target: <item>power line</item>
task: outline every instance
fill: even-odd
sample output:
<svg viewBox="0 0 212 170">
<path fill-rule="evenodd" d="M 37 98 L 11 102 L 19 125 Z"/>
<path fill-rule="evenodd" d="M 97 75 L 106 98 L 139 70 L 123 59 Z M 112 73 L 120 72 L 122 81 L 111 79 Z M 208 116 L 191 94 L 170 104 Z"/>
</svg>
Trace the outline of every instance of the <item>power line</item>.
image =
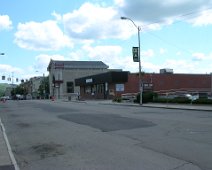
<svg viewBox="0 0 212 170">
<path fill-rule="evenodd" d="M 164 42 L 169 45 L 181 50 L 182 51 L 186 52 L 187 53 L 191 54 L 193 53 L 188 50 L 178 46 L 178 45 L 175 44 L 166 40 L 155 34 L 151 33 L 148 32 L 148 34 L 154 37 L 155 37 L 160 40 Z"/>
<path fill-rule="evenodd" d="M 177 45 L 164 39 L 157 35 L 153 33 L 148 32 L 146 32 L 150 35 L 160 40 L 161 41 L 165 42 L 167 44 L 187 53 L 192 54 L 192 52 Z M 187 16 L 190 16 L 196 14 L 200 14 L 201 11 L 192 11 L 178 16 L 174 19 L 172 20 L 176 20 L 181 18 L 184 19 L 182 18 L 186 19 Z M 164 23 L 164 22 L 159 21 L 157 22 L 156 22 L 144 25 L 143 27 L 142 25 L 142 28 L 147 27 L 145 28 L 149 29 L 148 26 L 150 25 Z M 210 8 L 204 9 L 204 11 L 208 11 L 212 9 L 212 7 L 208 7 Z M 176 24 L 184 21 L 181 20 L 178 21 L 173 23 L 174 24 Z"/>
<path fill-rule="evenodd" d="M 199 14 L 203 11 L 210 11 L 212 8 L 212 7 L 209 7 L 201 11 L 198 10 L 197 12 L 197 10 L 188 12 L 188 13 L 183 14 L 176 16 L 173 18 L 171 19 L 174 20 L 181 19 L 183 19 L 181 20 L 186 19 L 187 16 L 190 16 L 195 14 Z M 147 27 L 148 29 L 148 26 L 156 24 L 163 24 L 164 23 L 164 19 L 163 21 L 158 21 L 160 20 L 153 22 L 143 25 L 142 24 L 142 28 Z M 174 22 L 174 23 L 183 22 L 181 21 L 176 21 L 178 22 Z M 194 16 L 193 18 L 195 18 Z"/>
</svg>

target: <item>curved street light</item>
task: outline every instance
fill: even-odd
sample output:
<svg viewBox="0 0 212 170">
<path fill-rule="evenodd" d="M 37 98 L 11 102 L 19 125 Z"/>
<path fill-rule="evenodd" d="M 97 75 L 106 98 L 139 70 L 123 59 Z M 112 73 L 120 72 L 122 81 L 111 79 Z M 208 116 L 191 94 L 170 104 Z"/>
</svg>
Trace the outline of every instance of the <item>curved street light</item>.
<svg viewBox="0 0 212 170">
<path fill-rule="evenodd" d="M 0 55 L 5 55 L 5 53 L 0 53 Z"/>
<path fill-rule="evenodd" d="M 141 77 L 141 67 L 140 52 L 140 35 L 141 27 L 136 25 L 134 21 L 131 19 L 127 17 L 121 17 L 122 20 L 127 20 L 131 21 L 136 28 L 138 32 L 138 55 L 139 69 L 139 83 L 140 97 L 140 102 L 139 102 L 141 106 L 143 104 L 142 99 L 143 87 Z"/>
</svg>

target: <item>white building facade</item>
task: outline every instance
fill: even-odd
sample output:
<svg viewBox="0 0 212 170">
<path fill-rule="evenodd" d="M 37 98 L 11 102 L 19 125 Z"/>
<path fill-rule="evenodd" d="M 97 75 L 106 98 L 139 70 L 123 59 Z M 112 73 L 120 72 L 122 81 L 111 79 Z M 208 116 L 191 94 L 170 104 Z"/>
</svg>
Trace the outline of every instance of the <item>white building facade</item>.
<svg viewBox="0 0 212 170">
<path fill-rule="evenodd" d="M 108 66 L 104 63 L 101 61 L 63 61 L 51 60 L 47 69 L 49 72 L 49 74 L 50 96 L 54 96 L 57 99 L 66 99 L 70 97 L 72 95 L 81 93 L 80 92 L 80 88 L 79 86 L 75 86 L 75 79 L 79 78 L 96 74 L 103 73 L 108 71 Z"/>
<path fill-rule="evenodd" d="M 44 78 L 45 77 L 32 77 L 34 78 L 30 78 L 31 92 L 32 98 L 34 99 L 38 99 L 40 96 L 39 92 L 39 88 Z"/>
</svg>

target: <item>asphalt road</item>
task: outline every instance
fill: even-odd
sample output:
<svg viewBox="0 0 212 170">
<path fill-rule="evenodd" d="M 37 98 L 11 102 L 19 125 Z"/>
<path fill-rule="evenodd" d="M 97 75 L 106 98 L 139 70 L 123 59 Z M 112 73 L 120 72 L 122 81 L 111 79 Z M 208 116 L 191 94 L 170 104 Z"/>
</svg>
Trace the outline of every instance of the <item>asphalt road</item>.
<svg viewBox="0 0 212 170">
<path fill-rule="evenodd" d="M 67 102 L 37 101 L 9 101 L 2 107 L 0 107 L 0 116 L 3 122 L 12 148 L 17 161 L 21 170 L 212 170 L 212 113 L 196 111 L 136 107 L 93 104 Z"/>
</svg>

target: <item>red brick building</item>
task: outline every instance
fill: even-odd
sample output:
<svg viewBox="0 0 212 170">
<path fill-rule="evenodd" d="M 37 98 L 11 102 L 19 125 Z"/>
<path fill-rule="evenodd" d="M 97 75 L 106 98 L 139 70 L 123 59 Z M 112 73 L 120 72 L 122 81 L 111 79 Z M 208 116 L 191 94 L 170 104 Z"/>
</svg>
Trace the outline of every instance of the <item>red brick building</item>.
<svg viewBox="0 0 212 170">
<path fill-rule="evenodd" d="M 144 91 L 148 91 L 150 90 L 158 93 L 175 92 L 184 92 L 182 91 L 191 92 L 196 92 L 211 93 L 211 91 L 212 75 L 208 74 L 164 74 L 144 73 L 146 74 L 142 75 L 142 79 Z M 139 79 L 138 74 L 130 74 L 128 77 L 128 81 L 126 85 L 127 88 L 128 86 L 129 92 L 132 91 L 132 84 L 135 84 L 135 89 L 136 87 L 138 92 L 138 81 Z"/>
<path fill-rule="evenodd" d="M 175 93 L 201 93 L 207 95 L 211 95 L 212 89 L 212 75 L 208 74 L 184 74 L 162 73 L 146 73 L 142 75 L 143 91 L 152 91 L 160 94 Z M 80 88 L 81 96 L 84 98 L 107 98 L 111 99 L 117 96 L 120 96 L 124 94 L 133 93 L 135 94 L 139 92 L 139 75 L 136 73 L 122 72 L 116 73 L 112 73 L 108 72 L 110 73 L 101 74 L 82 78 L 74 81 Z M 97 88 L 101 86 L 104 92 L 101 91 L 102 95 L 97 92 L 100 90 L 92 90 Z M 92 80 L 92 82 L 85 83 L 89 80 Z M 125 79 L 120 79 L 123 75 Z M 98 76 L 98 81 L 93 81 L 97 78 Z M 95 95 L 92 95 L 94 91 Z M 91 90 L 86 90 L 90 88 Z"/>
</svg>

